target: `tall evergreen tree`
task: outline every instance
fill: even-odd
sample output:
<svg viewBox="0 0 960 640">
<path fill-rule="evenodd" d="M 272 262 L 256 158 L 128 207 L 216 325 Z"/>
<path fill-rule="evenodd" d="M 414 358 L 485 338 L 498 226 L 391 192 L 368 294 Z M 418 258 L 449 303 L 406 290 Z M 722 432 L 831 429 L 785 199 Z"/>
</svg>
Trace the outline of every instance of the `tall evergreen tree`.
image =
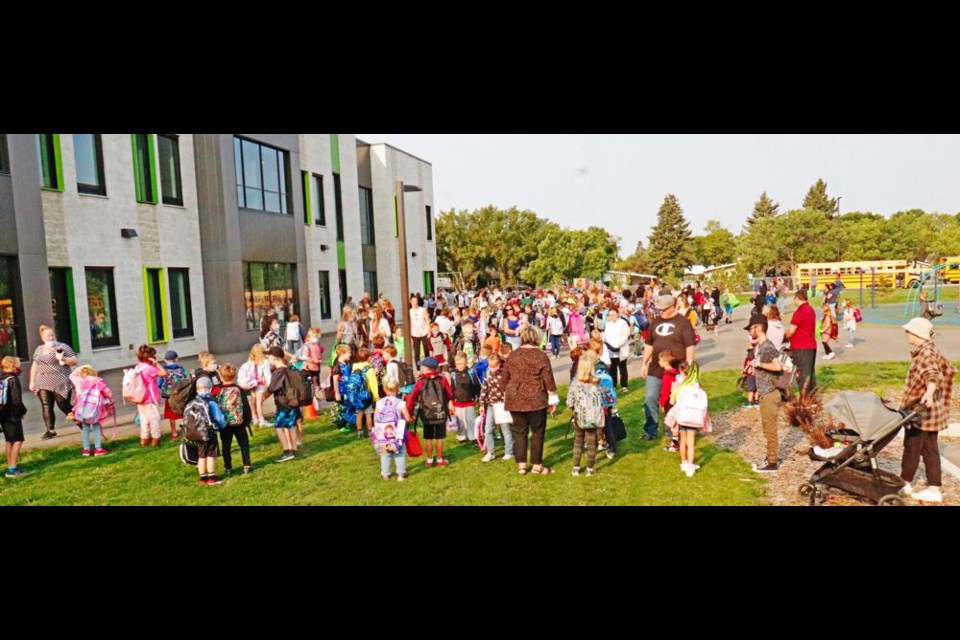
<svg viewBox="0 0 960 640">
<path fill-rule="evenodd" d="M 828 218 L 834 218 L 837 212 L 837 198 L 830 199 L 827 193 L 827 184 L 821 179 L 819 179 L 809 190 L 803 202 L 803 209 L 813 209 L 818 210 L 826 214 Z"/>
<path fill-rule="evenodd" d="M 649 248 L 647 252 L 648 263 L 654 274 L 662 278 L 674 278 L 681 277 L 685 269 L 692 264 L 691 235 L 689 225 L 675 195 L 668 193 L 658 212 L 658 221 L 649 238 Z"/>
<path fill-rule="evenodd" d="M 759 200 L 755 204 L 752 214 L 747 219 L 747 228 L 751 227 L 756 221 L 764 218 L 773 217 L 778 214 L 779 204 L 775 202 L 768 196 L 765 190 L 761 195 Z"/>
</svg>

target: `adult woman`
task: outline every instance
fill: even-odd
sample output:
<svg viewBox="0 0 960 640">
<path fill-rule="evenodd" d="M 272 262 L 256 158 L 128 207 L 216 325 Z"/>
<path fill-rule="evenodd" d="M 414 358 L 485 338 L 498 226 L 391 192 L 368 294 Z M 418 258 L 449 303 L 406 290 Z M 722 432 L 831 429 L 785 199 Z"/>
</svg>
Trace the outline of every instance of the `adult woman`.
<svg viewBox="0 0 960 640">
<path fill-rule="evenodd" d="M 520 330 L 520 321 L 515 307 L 512 305 L 507 308 L 507 315 L 503 320 L 501 326 L 501 330 L 505 336 L 507 341 L 514 349 L 518 349 L 521 345 Z"/>
<path fill-rule="evenodd" d="M 559 401 L 556 395 L 556 388 L 549 356 L 539 348 L 540 334 L 536 328 L 527 325 L 519 335 L 521 346 L 509 356 L 503 364 L 502 383 L 505 390 L 505 409 L 510 411 L 513 419 L 512 429 L 515 444 L 514 451 L 518 461 L 519 473 L 524 476 L 527 472 L 527 448 L 528 432 L 531 432 L 530 460 L 533 466 L 532 472 L 536 474 L 551 474 L 553 470 L 542 465 L 542 458 L 548 408 L 552 416 Z"/>
<path fill-rule="evenodd" d="M 46 429 L 42 439 L 56 438 L 54 405 L 58 406 L 68 417 L 72 411 L 70 398 L 73 390 L 69 377 L 72 368 L 78 361 L 75 353 L 69 345 L 57 341 L 54 329 L 42 324 L 38 329 L 42 344 L 35 349 L 30 373 L 29 390 L 37 394 L 41 404 L 43 418 Z"/>
<path fill-rule="evenodd" d="M 784 341 L 785 331 L 779 308 L 776 304 L 764 306 L 763 315 L 768 319 L 768 327 L 766 332 L 766 336 L 780 352 Z"/>
<path fill-rule="evenodd" d="M 426 343 L 429 332 L 430 318 L 427 309 L 423 306 L 419 296 L 413 295 L 409 299 L 410 306 L 411 326 L 409 330 L 413 346 L 413 356 L 415 364 L 421 360 L 421 354 L 425 354 L 426 348 Z"/>
<path fill-rule="evenodd" d="M 901 492 L 918 500 L 929 502 L 942 502 L 940 488 L 942 483 L 940 454 L 937 442 L 938 433 L 947 428 L 952 395 L 953 379 L 957 371 L 949 361 L 941 355 L 933 341 L 932 323 L 922 318 L 914 318 L 902 327 L 906 332 L 907 342 L 916 349 L 911 353 L 912 361 L 906 380 L 900 409 L 910 409 L 918 412 L 920 419 L 919 426 L 905 430 L 901 477 L 906 483 Z M 911 483 L 917 471 L 922 456 L 928 484 L 924 491 L 914 492 Z"/>
<path fill-rule="evenodd" d="M 385 299 L 382 304 L 382 315 L 388 322 L 391 335 L 393 334 L 396 324 L 396 312 L 390 300 Z"/>
<path fill-rule="evenodd" d="M 351 307 L 344 307 L 340 323 L 338 325 L 336 337 L 336 342 L 347 344 L 354 347 L 357 336 L 357 332 L 355 322 L 355 310 Z"/>
<path fill-rule="evenodd" d="M 261 321 L 260 342 L 265 351 L 275 346 L 283 348 L 285 345 L 279 334 L 279 321 L 277 316 L 271 315 L 265 315 Z"/>
<path fill-rule="evenodd" d="M 368 345 L 373 348 L 372 342 L 375 336 L 380 335 L 384 340 L 386 345 L 392 343 L 392 332 L 388 321 L 383 316 L 382 309 L 379 304 L 374 304 L 371 308 L 369 314 L 369 327 L 367 333 L 369 337 Z"/>
</svg>

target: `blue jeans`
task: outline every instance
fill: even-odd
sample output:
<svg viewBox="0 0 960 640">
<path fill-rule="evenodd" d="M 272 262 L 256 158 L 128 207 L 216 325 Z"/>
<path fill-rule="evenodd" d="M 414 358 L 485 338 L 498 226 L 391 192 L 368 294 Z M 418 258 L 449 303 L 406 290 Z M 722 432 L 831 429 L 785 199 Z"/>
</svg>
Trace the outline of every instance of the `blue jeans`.
<svg viewBox="0 0 960 640">
<path fill-rule="evenodd" d="M 558 356 L 560 351 L 561 337 L 560 335 L 550 335 L 550 341 L 551 345 L 554 356 Z"/>
<path fill-rule="evenodd" d="M 81 425 L 82 433 L 82 442 L 83 450 L 90 450 L 90 437 L 91 431 L 93 432 L 95 449 L 100 449 L 102 448 L 100 423 L 90 424 L 84 423 Z"/>
<path fill-rule="evenodd" d="M 655 437 L 658 433 L 659 417 L 659 399 L 662 387 L 662 379 L 651 376 L 647 376 L 645 386 L 645 423 L 644 428 L 645 434 L 651 437 Z"/>
<path fill-rule="evenodd" d="M 492 406 L 486 407 L 485 422 L 485 440 L 487 453 L 493 454 L 496 448 L 495 433 L 495 413 Z M 503 424 L 501 428 L 504 440 L 504 455 L 514 455 L 514 443 L 513 434 L 509 424 Z"/>
<path fill-rule="evenodd" d="M 398 475 L 404 475 L 406 472 L 406 462 L 405 449 L 401 446 L 397 453 L 380 453 L 381 467 L 381 475 L 388 476 L 391 472 L 391 461 L 394 461 L 396 465 L 396 471 Z"/>
</svg>

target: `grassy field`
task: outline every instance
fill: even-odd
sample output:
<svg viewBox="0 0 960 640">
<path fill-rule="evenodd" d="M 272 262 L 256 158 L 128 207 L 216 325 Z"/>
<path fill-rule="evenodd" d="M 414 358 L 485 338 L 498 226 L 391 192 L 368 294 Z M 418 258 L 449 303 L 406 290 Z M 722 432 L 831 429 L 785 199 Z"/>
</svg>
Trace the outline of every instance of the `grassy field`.
<svg viewBox="0 0 960 640">
<path fill-rule="evenodd" d="M 484 465 L 477 449 L 458 445 L 448 438 L 449 467 L 428 469 L 420 459 L 408 459 L 410 477 L 403 483 L 379 479 L 379 459 L 368 441 L 334 431 L 325 417 L 307 423 L 300 459 L 282 464 L 274 462 L 280 452 L 273 430 L 259 429 L 252 440 L 253 475 L 232 477 L 219 486 L 199 486 L 195 468 L 180 463 L 177 448 L 167 441 L 159 450 L 141 450 L 135 438 L 106 444 L 111 455 L 101 458 L 81 458 L 78 446 L 31 450 L 22 456 L 23 477 L 0 482 L 0 505 L 756 505 L 763 504 L 763 482 L 736 453 L 720 449 L 702 438 L 698 445 L 698 461 L 704 468 L 690 480 L 680 473 L 678 456 L 661 451 L 662 442 L 642 442 L 643 382 L 631 382 L 631 392 L 621 399 L 620 409 L 630 436 L 620 447 L 620 455 L 611 462 L 600 454 L 595 477 L 571 477 L 573 437 L 564 438 L 570 414 L 568 410 L 549 421 L 544 462 L 558 471 L 552 476 L 518 476 L 516 464 L 498 459 Z M 823 366 L 817 372 L 819 382 L 831 389 L 855 388 L 878 389 L 900 387 L 906 371 L 906 363 Z M 705 373 L 704 382 L 714 413 L 738 407 L 744 398 L 736 388 L 736 371 Z M 234 464 L 239 467 L 239 450 L 234 449 Z"/>
</svg>

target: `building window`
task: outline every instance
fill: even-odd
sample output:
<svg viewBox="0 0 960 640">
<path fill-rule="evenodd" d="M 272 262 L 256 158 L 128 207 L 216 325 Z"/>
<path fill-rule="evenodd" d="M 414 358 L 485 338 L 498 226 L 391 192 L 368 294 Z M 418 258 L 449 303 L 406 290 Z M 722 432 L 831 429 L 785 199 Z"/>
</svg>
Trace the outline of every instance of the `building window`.
<svg viewBox="0 0 960 640">
<path fill-rule="evenodd" d="M 93 348 L 119 346 L 119 329 L 117 323 L 117 317 L 113 268 L 89 268 L 85 270 L 86 276 L 88 309 L 91 338 Z"/>
<path fill-rule="evenodd" d="M 327 320 L 332 318 L 330 292 L 329 271 L 319 271 L 319 296 L 322 320 Z"/>
<path fill-rule="evenodd" d="M 426 220 L 427 240 L 432 242 L 433 236 L 432 213 L 430 206 L 426 206 L 425 211 Z"/>
<path fill-rule="evenodd" d="M 169 273 L 170 304 L 173 338 L 179 338 L 190 337 L 194 335 L 192 320 L 192 310 L 188 269 L 170 268 Z"/>
<path fill-rule="evenodd" d="M 77 331 L 76 312 L 72 272 L 71 268 L 49 268 L 49 274 L 51 293 L 51 305 L 56 333 L 59 339 L 72 345 L 75 352 L 79 352 L 79 336 Z"/>
<path fill-rule="evenodd" d="M 234 137 L 235 163 L 239 206 L 244 208 L 284 214 L 289 213 L 287 169 L 287 152 L 241 138 Z"/>
<path fill-rule="evenodd" d="M 363 274 L 364 286 L 364 290 L 370 297 L 370 301 L 376 301 L 379 294 L 377 284 L 377 272 L 373 271 L 364 271 Z"/>
<path fill-rule="evenodd" d="M 163 269 L 144 268 L 144 293 L 148 339 L 148 343 L 159 343 L 168 341 L 164 310 L 167 303 L 164 273 Z"/>
<path fill-rule="evenodd" d="M 162 200 L 163 204 L 182 206 L 183 202 L 179 153 L 179 141 L 177 136 L 160 134 L 158 138 L 160 157 L 160 173 Z"/>
<path fill-rule="evenodd" d="M 361 238 L 361 243 L 364 245 L 375 246 L 375 234 L 373 204 L 373 196 L 372 190 L 360 186 L 359 190 L 360 210 Z"/>
<path fill-rule="evenodd" d="M 18 281 L 19 277 L 16 258 L 3 256 L 0 259 L 0 356 L 22 356 L 20 348 L 21 341 L 20 310 L 19 312 L 20 301 Z"/>
<path fill-rule="evenodd" d="M 106 189 L 104 175 L 102 144 L 100 134 L 74 134 L 74 150 L 78 191 L 85 194 L 106 195 Z"/>
<path fill-rule="evenodd" d="M 423 294 L 426 295 L 434 293 L 434 275 L 433 271 L 423 271 Z"/>
<path fill-rule="evenodd" d="M 132 134 L 136 196 L 137 202 L 156 204 L 156 187 L 155 156 L 153 138 L 151 134 Z"/>
<path fill-rule="evenodd" d="M 244 290 L 247 328 L 250 331 L 259 330 L 261 320 L 265 315 L 273 313 L 282 325 L 290 315 L 298 312 L 296 301 L 296 272 L 295 265 L 283 263 L 243 263 L 245 292 Z"/>
<path fill-rule="evenodd" d="M 324 186 L 323 175 L 313 174 L 312 179 L 312 187 L 311 191 L 312 201 L 312 210 L 314 214 L 315 223 L 319 226 L 326 226 L 325 207 Z"/>
<path fill-rule="evenodd" d="M 0 133 L 0 173 L 10 173 L 10 167 L 9 154 L 7 144 L 6 134 Z"/>
<path fill-rule="evenodd" d="M 340 174 L 334 172 L 333 176 L 334 180 L 335 200 L 335 211 L 337 230 L 337 240 L 342 242 L 345 238 L 344 233 L 342 197 Z"/>
<path fill-rule="evenodd" d="M 40 175 L 40 182 L 42 189 L 63 190 L 62 167 L 60 156 L 59 134 L 37 134 L 37 145 Z"/>
<path fill-rule="evenodd" d="M 345 269 L 338 269 L 338 279 L 341 311 L 346 302 L 347 297 L 347 273 Z"/>
</svg>

